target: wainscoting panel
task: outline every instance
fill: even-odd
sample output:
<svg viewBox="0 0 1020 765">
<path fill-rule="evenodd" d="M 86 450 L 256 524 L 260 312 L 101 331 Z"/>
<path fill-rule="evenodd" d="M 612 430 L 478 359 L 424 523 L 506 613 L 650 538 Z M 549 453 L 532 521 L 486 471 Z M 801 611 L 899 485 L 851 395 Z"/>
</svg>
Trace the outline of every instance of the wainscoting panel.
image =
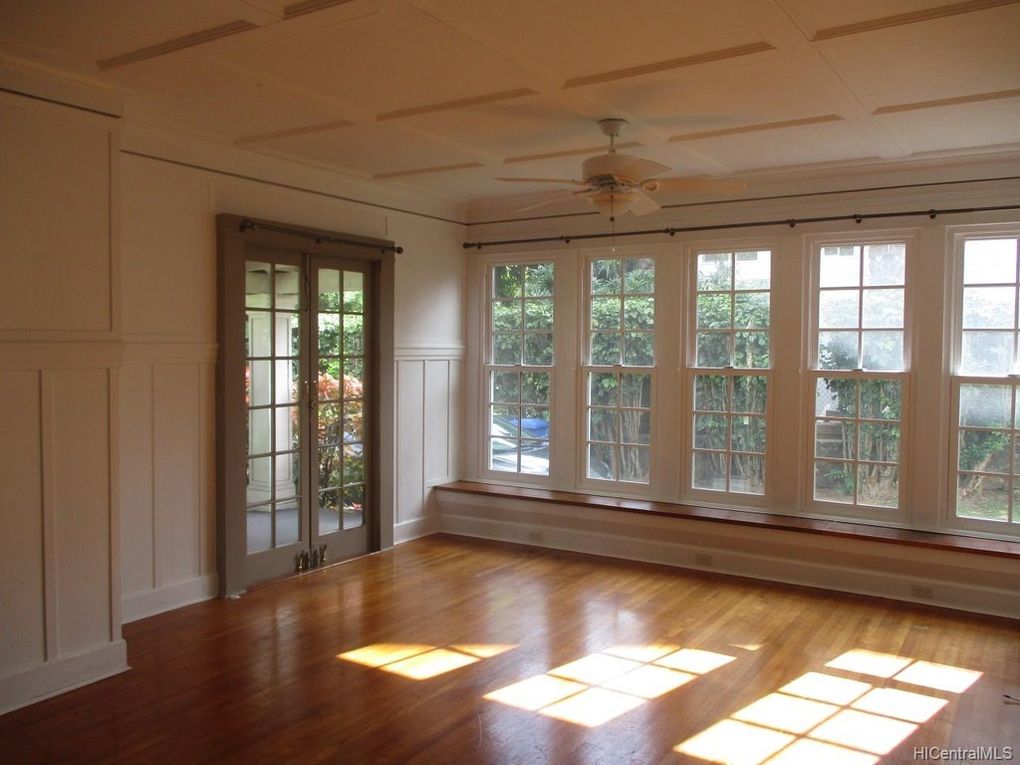
<svg viewBox="0 0 1020 765">
<path fill-rule="evenodd" d="M 436 508 L 431 498 L 431 487 L 454 479 L 460 470 L 460 437 L 459 394 L 462 350 L 457 347 L 416 348 L 398 348 L 396 364 L 397 403 L 396 522 L 393 536 L 396 543 L 433 533 L 438 529 Z"/>
<path fill-rule="evenodd" d="M 164 343 L 131 343 L 123 369 L 120 402 L 121 471 L 123 620 L 127 622 L 212 597 L 216 591 L 214 480 L 214 412 L 215 346 L 207 345 Z"/>
</svg>

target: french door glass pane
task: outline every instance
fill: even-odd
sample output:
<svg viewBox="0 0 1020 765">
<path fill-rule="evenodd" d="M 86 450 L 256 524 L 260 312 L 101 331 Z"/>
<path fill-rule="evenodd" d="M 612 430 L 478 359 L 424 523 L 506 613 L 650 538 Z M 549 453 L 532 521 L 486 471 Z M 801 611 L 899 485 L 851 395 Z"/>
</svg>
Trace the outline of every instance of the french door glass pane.
<svg viewBox="0 0 1020 765">
<path fill-rule="evenodd" d="M 317 429 L 319 494 L 318 501 L 318 534 L 323 534 L 363 526 L 366 478 L 364 415 L 364 356 L 366 345 L 364 319 L 365 304 L 364 277 L 360 272 L 321 268 L 317 271 L 319 288 L 317 330 L 319 359 L 317 385 Z"/>
<path fill-rule="evenodd" d="M 295 265 L 248 262 L 246 266 L 245 376 L 248 464 L 246 490 L 247 552 L 252 553 L 299 542 L 302 504 L 302 482 L 298 454 L 301 448 L 301 386 L 299 354 L 301 333 L 301 268 Z"/>
</svg>

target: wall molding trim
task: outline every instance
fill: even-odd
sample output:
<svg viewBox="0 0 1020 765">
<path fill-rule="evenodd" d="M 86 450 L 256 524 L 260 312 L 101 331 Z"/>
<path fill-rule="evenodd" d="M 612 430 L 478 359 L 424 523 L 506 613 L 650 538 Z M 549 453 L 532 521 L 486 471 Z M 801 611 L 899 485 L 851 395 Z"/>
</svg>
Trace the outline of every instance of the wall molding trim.
<svg viewBox="0 0 1020 765">
<path fill-rule="evenodd" d="M 440 520 L 438 516 L 434 515 L 424 517 L 396 523 L 394 527 L 394 545 L 398 544 L 434 534 L 439 531 Z"/>
<path fill-rule="evenodd" d="M 542 508 L 527 502 L 508 503 L 446 496 L 439 498 L 440 532 L 458 535 L 649 563 L 909 602 L 1016 619 L 1020 613 L 1020 588 L 992 586 L 991 582 L 1018 580 L 1007 573 L 1013 561 L 991 559 L 981 556 L 866 544 L 853 540 L 797 539 L 793 532 L 713 528 L 713 524 L 686 523 L 680 530 L 670 519 L 640 518 L 623 523 L 610 512 L 564 508 Z M 934 597 L 918 597 L 918 588 Z"/>
<path fill-rule="evenodd" d="M 429 360 L 433 359 L 450 360 L 458 360 L 463 359 L 465 352 L 465 346 L 461 344 L 432 345 L 428 344 L 409 344 L 395 347 L 394 352 L 395 360 Z"/>
<path fill-rule="evenodd" d="M 0 369 L 110 368 L 118 366 L 124 357 L 124 344 L 120 342 L 88 340 L 77 341 L 63 340 L 46 341 L 30 340 L 6 340 L 0 336 Z"/>
<path fill-rule="evenodd" d="M 110 643 L 56 659 L 0 679 L 0 715 L 5 713 L 128 670 L 126 644 L 123 638 Z"/>
<path fill-rule="evenodd" d="M 122 600 L 122 620 L 125 624 L 172 610 L 215 598 L 218 584 L 218 574 L 211 574 L 170 583 L 158 588 L 125 594 Z"/>
<path fill-rule="evenodd" d="M 126 337 L 124 345 L 123 362 L 144 364 L 181 362 L 186 363 L 217 363 L 218 343 L 204 339 L 175 341 L 171 340 L 142 340 Z"/>
</svg>

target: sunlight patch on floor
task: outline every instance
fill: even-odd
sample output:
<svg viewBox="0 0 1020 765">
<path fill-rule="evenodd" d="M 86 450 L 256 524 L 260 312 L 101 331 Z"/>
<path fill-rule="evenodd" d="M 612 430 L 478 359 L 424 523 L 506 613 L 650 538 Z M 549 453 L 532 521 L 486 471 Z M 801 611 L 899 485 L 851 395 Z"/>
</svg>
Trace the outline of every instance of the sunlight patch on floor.
<svg viewBox="0 0 1020 765">
<path fill-rule="evenodd" d="M 734 765 L 757 765 L 795 740 L 792 735 L 732 720 L 722 720 L 704 731 L 685 741 L 673 749 L 678 752 L 706 760 Z"/>
<path fill-rule="evenodd" d="M 337 654 L 338 659 L 368 667 L 375 668 L 410 679 L 419 680 L 429 679 L 498 655 L 515 648 L 517 644 L 475 644 L 453 645 L 442 648 L 433 645 L 415 644 L 379 643 Z"/>
<path fill-rule="evenodd" d="M 465 666 L 478 662 L 479 658 L 455 651 L 443 649 L 437 649 L 380 667 L 384 671 L 418 680 L 428 679 Z"/>
<path fill-rule="evenodd" d="M 375 644 L 338 654 L 337 658 L 365 666 L 375 668 L 433 650 L 435 646 L 418 644 Z"/>
<path fill-rule="evenodd" d="M 861 680 L 822 672 L 807 672 L 675 746 L 674 751 L 711 762 L 746 765 L 816 765 L 872 765 L 887 755 L 943 709 L 952 699 L 891 686 L 902 684 L 922 686 L 937 692 L 958 694 L 967 690 L 982 676 L 982 672 L 862 649 L 847 651 L 824 665 L 831 671 L 875 677 L 881 688 Z"/>
<path fill-rule="evenodd" d="M 586 727 L 594 728 L 685 685 L 700 676 L 733 661 L 735 657 L 703 650 L 682 648 L 674 645 L 653 643 L 644 645 L 618 645 L 553 668 L 546 672 L 486 694 L 483 698 Z"/>
<path fill-rule="evenodd" d="M 856 649 L 847 652 L 827 663 L 825 667 L 884 678 L 892 677 L 910 664 L 912 660 L 908 658 L 866 650 Z"/>
</svg>

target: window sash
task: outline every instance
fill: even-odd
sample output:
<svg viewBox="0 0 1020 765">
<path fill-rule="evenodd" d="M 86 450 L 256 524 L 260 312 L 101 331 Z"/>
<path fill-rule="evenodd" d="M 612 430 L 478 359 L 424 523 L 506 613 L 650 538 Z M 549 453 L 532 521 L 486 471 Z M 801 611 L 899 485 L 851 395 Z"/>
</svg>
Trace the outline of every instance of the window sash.
<svg viewBox="0 0 1020 765">
<path fill-rule="evenodd" d="M 495 259 L 488 262 L 484 270 L 484 346 L 482 350 L 482 364 L 480 405 L 481 433 L 479 475 L 489 480 L 550 485 L 554 468 L 554 417 L 553 392 L 555 388 L 555 346 L 556 278 L 561 267 L 549 257 L 531 258 Z M 523 402 L 521 398 L 521 375 L 535 373 L 548 375 L 549 399 L 547 404 Z M 527 267 L 552 266 L 554 283 L 550 295 L 529 295 L 527 287 Z M 518 374 L 518 394 L 516 402 L 493 401 L 493 375 L 496 371 Z M 497 295 L 496 277 L 497 269 L 519 267 L 524 270 L 521 295 L 516 296 Z M 522 422 L 525 409 L 534 407 L 547 410 L 549 426 L 545 439 L 525 437 Z M 492 445 L 496 438 L 514 442 L 516 470 L 500 470 L 492 467 Z M 515 408 L 518 413 L 515 436 L 493 433 L 493 407 Z M 524 445 L 534 443 L 538 449 L 543 441 L 547 462 L 546 473 L 532 472 L 523 469 Z M 553 312 L 548 327 L 528 328 L 527 305 L 540 301 L 548 301 Z M 548 336 L 549 364 L 524 363 L 528 360 L 527 339 L 533 336 Z M 519 337 L 518 353 L 513 363 L 499 363 L 496 357 L 496 338 L 501 335 Z M 514 329 L 496 329 L 495 307 L 499 304 L 512 305 L 520 313 Z"/>
<path fill-rule="evenodd" d="M 775 252 L 773 247 L 753 247 L 726 249 L 695 249 L 690 251 L 689 278 L 690 286 L 687 293 L 691 296 L 689 304 L 686 354 L 688 367 L 704 370 L 719 370 L 734 369 L 758 372 L 772 367 L 774 351 L 772 329 L 772 269 Z M 769 282 L 767 287 L 757 286 L 739 290 L 736 286 L 737 254 L 746 252 L 769 252 Z M 718 289 L 698 289 L 699 270 L 699 256 L 729 255 L 729 287 Z M 766 294 L 769 304 L 767 325 L 762 327 L 736 327 L 737 297 L 741 296 Z M 759 367 L 735 365 L 737 340 L 739 335 L 763 335 L 767 338 L 768 364 Z M 724 296 L 728 297 L 730 321 L 728 327 L 699 327 L 699 299 L 703 297 Z M 699 363 L 700 336 L 710 337 L 714 335 L 726 338 L 726 351 L 729 359 L 728 363 L 718 366 L 703 365 Z"/>
<path fill-rule="evenodd" d="M 907 495 L 909 466 L 904 458 L 908 453 L 909 435 L 906 414 L 909 410 L 909 372 L 879 372 L 855 370 L 806 370 L 805 375 L 806 421 L 810 424 L 805 429 L 806 442 L 805 453 L 810 469 L 806 471 L 804 509 L 851 517 L 896 520 L 898 525 L 907 525 L 908 517 L 903 501 Z M 821 379 L 839 379 L 856 381 L 854 415 L 818 415 L 816 408 L 817 385 Z M 861 383 L 882 380 L 899 382 L 900 397 L 898 418 L 886 418 L 863 415 L 862 410 Z M 859 471 L 861 466 L 893 468 L 897 471 L 896 506 L 860 501 Z M 854 489 L 849 501 L 829 500 L 815 496 L 816 472 L 819 463 L 852 467 L 854 474 Z M 896 459 L 863 458 L 860 453 L 860 429 L 862 425 L 866 427 L 897 426 L 899 431 Z M 836 422 L 849 424 L 853 429 L 854 446 L 852 457 L 817 455 L 818 422 Z"/>
<path fill-rule="evenodd" d="M 771 368 L 735 368 L 687 367 L 683 397 L 684 404 L 680 413 L 683 432 L 681 443 L 681 497 L 716 503 L 723 499 L 738 500 L 743 505 L 763 506 L 772 503 L 771 458 L 774 438 L 773 415 L 773 372 Z M 761 412 L 738 410 L 733 407 L 733 380 L 742 377 L 765 377 L 766 393 L 765 406 Z M 733 449 L 731 437 L 733 418 L 745 416 L 762 419 L 765 425 L 765 440 L 762 452 Z M 760 457 L 762 461 L 762 491 L 758 493 L 733 489 L 731 456 L 742 455 Z M 727 463 L 725 489 L 716 489 L 694 485 L 696 454 L 723 454 Z M 696 381 L 697 377 L 724 377 L 728 379 L 727 406 L 725 410 L 698 409 L 696 403 Z M 696 446 L 697 415 L 727 417 L 726 448 Z"/>
<path fill-rule="evenodd" d="M 635 493 L 646 494 L 651 490 L 655 480 L 655 445 L 657 437 L 654 419 L 657 380 L 654 368 L 617 365 L 609 366 L 582 365 L 578 387 L 579 434 L 578 445 L 578 485 L 594 488 L 610 486 L 627 487 Z M 648 406 L 625 405 L 619 393 L 615 404 L 592 403 L 590 396 L 591 376 L 597 374 L 615 375 L 617 382 L 617 391 L 622 391 L 622 376 L 629 375 L 647 377 L 649 386 Z M 589 419 L 591 410 L 614 413 L 619 423 L 621 414 L 626 412 L 647 413 L 649 421 L 648 439 L 646 443 L 624 440 L 621 426 L 617 426 L 615 439 L 610 440 L 592 439 Z M 627 449 L 638 455 L 642 449 L 646 452 L 648 465 L 648 481 L 623 479 L 620 464 L 621 449 Z M 589 475 L 592 444 L 611 446 L 617 460 L 611 465 L 614 478 L 609 478 Z"/>
<path fill-rule="evenodd" d="M 910 365 L 910 323 L 909 288 L 907 284 L 911 277 L 910 263 L 913 237 L 899 236 L 860 239 L 856 240 L 831 240 L 815 239 L 812 244 L 812 292 L 808 304 L 810 311 L 810 338 L 809 369 L 826 372 L 849 371 L 860 371 L 869 373 L 895 373 L 908 372 Z M 886 285 L 865 285 L 866 247 L 900 244 L 904 247 L 903 283 Z M 859 247 L 857 283 L 835 286 L 821 286 L 821 266 L 822 250 L 829 247 Z M 883 291 L 900 291 L 904 294 L 900 326 L 864 326 L 865 294 Z M 855 335 L 856 364 L 849 368 L 822 368 L 819 361 L 820 353 L 819 341 L 821 333 L 842 333 Z M 872 334 L 881 333 L 899 333 L 901 340 L 899 367 L 892 369 L 871 368 L 865 366 L 865 338 Z M 855 325 L 839 326 L 821 325 L 821 307 L 823 294 L 836 292 L 856 292 L 857 312 Z"/>
</svg>

